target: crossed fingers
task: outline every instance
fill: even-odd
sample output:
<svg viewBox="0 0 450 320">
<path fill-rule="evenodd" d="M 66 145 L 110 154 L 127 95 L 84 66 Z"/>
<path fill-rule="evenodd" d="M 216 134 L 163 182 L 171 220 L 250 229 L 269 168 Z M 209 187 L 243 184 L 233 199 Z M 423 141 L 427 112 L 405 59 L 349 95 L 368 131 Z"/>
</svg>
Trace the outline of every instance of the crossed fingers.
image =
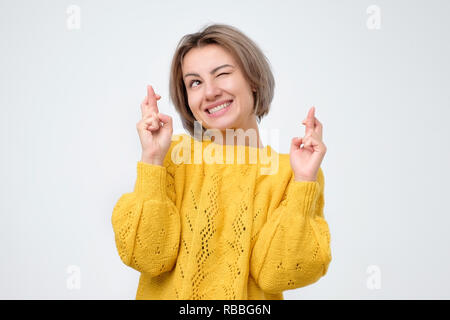
<svg viewBox="0 0 450 320">
<path fill-rule="evenodd" d="M 315 107 L 311 107 L 309 111 L 307 116 L 305 120 L 303 120 L 302 124 L 304 124 L 306 128 L 305 129 L 305 136 L 315 136 L 317 139 L 322 140 L 323 136 L 323 128 L 322 124 L 315 116 Z"/>
<path fill-rule="evenodd" d="M 146 98 L 142 101 L 141 106 L 142 119 L 145 121 L 151 119 L 150 128 L 155 129 L 159 128 L 159 116 L 158 118 L 159 110 L 157 105 L 157 101 L 162 97 L 155 93 L 153 88 L 150 84 L 147 87 L 147 94 Z"/>
</svg>

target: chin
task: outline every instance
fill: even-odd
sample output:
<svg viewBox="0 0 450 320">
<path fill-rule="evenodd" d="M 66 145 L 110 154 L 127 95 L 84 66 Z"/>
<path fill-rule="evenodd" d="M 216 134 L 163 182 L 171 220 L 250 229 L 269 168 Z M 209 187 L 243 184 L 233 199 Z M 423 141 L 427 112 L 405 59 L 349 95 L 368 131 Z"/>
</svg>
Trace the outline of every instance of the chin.
<svg viewBox="0 0 450 320">
<path fill-rule="evenodd" d="M 209 125 L 208 128 L 213 129 L 219 130 L 221 131 L 225 131 L 227 129 L 231 129 L 235 130 L 236 126 L 235 127 L 234 123 L 220 123 L 222 124 L 213 125 Z"/>
</svg>

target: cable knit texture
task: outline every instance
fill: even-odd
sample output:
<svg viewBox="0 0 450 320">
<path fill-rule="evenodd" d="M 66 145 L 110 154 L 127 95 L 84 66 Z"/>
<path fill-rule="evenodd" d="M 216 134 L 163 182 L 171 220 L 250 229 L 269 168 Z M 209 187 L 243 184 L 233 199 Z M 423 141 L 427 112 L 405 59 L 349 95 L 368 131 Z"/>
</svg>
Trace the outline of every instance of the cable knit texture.
<svg viewBox="0 0 450 320">
<path fill-rule="evenodd" d="M 230 147 L 222 147 L 223 154 L 235 159 L 233 163 L 207 163 L 205 158 L 196 164 L 199 154 L 206 154 L 218 145 L 209 140 L 198 141 L 185 134 L 172 136 L 172 143 L 162 166 L 137 162 L 137 178 L 133 192 L 123 194 L 117 202 L 112 212 L 112 223 L 117 249 L 122 262 L 141 273 L 137 292 L 136 299 L 259 299 L 283 299 L 283 291 L 310 285 L 326 274 L 331 258 L 329 227 L 324 217 L 324 177 L 321 167 L 316 181 L 295 181 L 290 164 L 289 154 L 279 154 L 269 146 L 258 148 L 235 145 Z M 263 169 L 274 165 L 267 162 L 270 157 L 278 157 L 278 166 L 272 174 L 263 174 Z M 245 151 L 245 163 L 237 162 L 237 155 Z M 251 162 L 250 152 L 257 152 L 256 164 Z"/>
</svg>

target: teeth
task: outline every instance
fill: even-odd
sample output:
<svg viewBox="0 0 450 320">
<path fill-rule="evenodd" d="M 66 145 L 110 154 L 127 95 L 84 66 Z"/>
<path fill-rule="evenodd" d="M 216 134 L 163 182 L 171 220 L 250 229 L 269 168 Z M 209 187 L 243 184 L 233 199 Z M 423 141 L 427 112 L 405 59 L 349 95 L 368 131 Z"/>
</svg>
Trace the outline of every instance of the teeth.
<svg viewBox="0 0 450 320">
<path fill-rule="evenodd" d="M 211 113 L 214 113 L 226 107 L 232 103 L 230 102 L 226 102 L 228 103 L 225 103 L 221 105 L 208 110 L 210 114 Z"/>
</svg>

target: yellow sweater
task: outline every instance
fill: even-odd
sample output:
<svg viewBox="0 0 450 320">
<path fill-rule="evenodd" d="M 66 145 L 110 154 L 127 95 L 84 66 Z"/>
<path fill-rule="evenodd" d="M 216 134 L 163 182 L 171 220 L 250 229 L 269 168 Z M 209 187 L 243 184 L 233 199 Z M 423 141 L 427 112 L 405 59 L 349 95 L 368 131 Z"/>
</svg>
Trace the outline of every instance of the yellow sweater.
<svg viewBox="0 0 450 320">
<path fill-rule="evenodd" d="M 283 291 L 302 287 L 313 283 L 326 274 L 331 258 L 329 227 L 323 215 L 324 199 L 324 176 L 320 167 L 317 181 L 295 182 L 288 154 L 279 154 L 269 146 L 260 149 L 241 145 L 222 148 L 224 155 L 234 156 L 234 163 L 206 163 L 206 156 L 199 164 L 198 155 L 206 154 L 218 145 L 210 141 L 198 141 L 186 134 L 172 136 L 172 143 L 162 166 L 148 164 L 137 161 L 137 178 L 133 192 L 123 194 L 114 207 L 111 219 L 119 256 L 125 264 L 141 273 L 137 292 L 136 299 L 215 299 L 219 300 L 236 299 L 283 299 Z M 264 168 L 273 167 L 274 160 L 268 165 L 268 159 L 278 159 L 278 166 L 272 174 L 263 173 Z M 237 163 L 237 156 L 245 150 L 245 163 Z M 250 163 L 250 151 L 257 153 L 256 163 Z"/>
</svg>

